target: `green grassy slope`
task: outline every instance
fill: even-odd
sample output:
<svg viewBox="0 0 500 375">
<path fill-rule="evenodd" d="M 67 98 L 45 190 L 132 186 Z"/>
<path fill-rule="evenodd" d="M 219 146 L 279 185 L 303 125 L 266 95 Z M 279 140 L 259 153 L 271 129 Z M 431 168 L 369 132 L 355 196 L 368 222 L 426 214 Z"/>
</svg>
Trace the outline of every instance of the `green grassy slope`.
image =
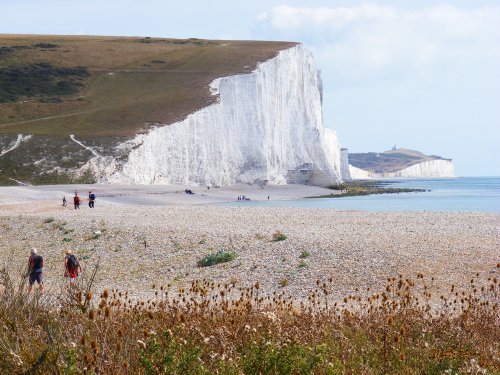
<svg viewBox="0 0 500 375">
<path fill-rule="evenodd" d="M 214 100 L 208 89 L 208 84 L 217 77 L 249 72 L 260 62 L 273 57 L 278 51 L 295 45 L 287 42 L 220 41 L 192 39 L 180 40 L 175 39 L 59 36 L 30 36 L 0 35 L 0 82 L 4 76 L 3 86 L 15 79 L 14 84 L 40 82 L 42 86 L 45 78 L 34 75 L 35 67 L 42 63 L 54 69 L 81 69 L 89 74 L 78 77 L 56 77 L 50 82 L 46 82 L 46 94 L 39 90 L 31 95 L 22 95 L 15 98 L 0 94 L 0 133 L 23 133 L 47 135 L 115 136 L 130 136 L 142 131 L 151 123 L 171 123 L 206 105 Z M 73 85 L 73 90 L 55 90 L 62 80 L 65 85 Z M 17 76 L 4 78 L 14 68 L 22 72 Z"/>
</svg>

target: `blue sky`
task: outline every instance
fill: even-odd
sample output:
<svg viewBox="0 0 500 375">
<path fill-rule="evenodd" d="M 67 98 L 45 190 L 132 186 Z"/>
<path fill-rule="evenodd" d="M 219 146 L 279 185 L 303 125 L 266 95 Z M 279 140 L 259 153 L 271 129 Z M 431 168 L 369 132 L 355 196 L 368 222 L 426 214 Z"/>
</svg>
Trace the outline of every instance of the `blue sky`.
<svg viewBox="0 0 500 375">
<path fill-rule="evenodd" d="M 395 145 L 454 158 L 457 176 L 500 175 L 500 1 L 363 1 L 291 1 L 255 0 L 250 2 L 221 0 L 204 1 L 116 0 L 101 1 L 59 0 L 0 0 L 0 33 L 123 35 L 236 39 L 290 40 L 302 42 L 314 52 L 318 67 L 322 72 L 325 90 L 324 111 L 325 125 L 335 129 L 343 146 L 353 152 L 384 151 Z"/>
</svg>

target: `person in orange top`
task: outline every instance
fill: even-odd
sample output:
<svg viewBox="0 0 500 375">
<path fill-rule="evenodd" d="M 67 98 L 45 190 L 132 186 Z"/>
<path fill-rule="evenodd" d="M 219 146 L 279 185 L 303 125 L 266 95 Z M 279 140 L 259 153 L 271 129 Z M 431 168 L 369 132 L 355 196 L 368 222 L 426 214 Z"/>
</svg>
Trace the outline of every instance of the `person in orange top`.
<svg viewBox="0 0 500 375">
<path fill-rule="evenodd" d="M 75 195 L 73 199 L 74 201 L 74 207 L 75 209 L 79 209 L 80 207 L 80 202 L 81 200 L 78 194 L 75 191 Z"/>
</svg>

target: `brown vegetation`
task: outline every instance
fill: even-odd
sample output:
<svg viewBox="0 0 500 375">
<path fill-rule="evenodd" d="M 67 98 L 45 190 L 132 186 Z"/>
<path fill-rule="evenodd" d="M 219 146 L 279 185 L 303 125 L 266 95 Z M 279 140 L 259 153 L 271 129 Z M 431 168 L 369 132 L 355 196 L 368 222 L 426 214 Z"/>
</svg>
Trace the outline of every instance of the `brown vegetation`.
<svg viewBox="0 0 500 375">
<path fill-rule="evenodd" d="M 87 286 L 73 289 L 56 299 L 51 296 L 29 296 L 13 283 L 7 271 L 1 272 L 0 333 L 0 373 L 48 373 L 163 374 L 178 373 L 203 374 L 215 373 L 232 374 L 311 374 L 390 374 L 496 373 L 500 371 L 500 324 L 498 311 L 500 299 L 498 280 L 500 263 L 490 277 L 475 276 L 464 291 L 450 285 L 447 293 L 437 297 L 430 294 L 430 285 L 435 281 L 419 273 L 413 277 L 398 276 L 388 278 L 385 291 L 360 291 L 336 302 L 328 298 L 335 286 L 331 279 L 317 280 L 316 287 L 306 300 L 294 300 L 283 292 L 263 296 L 259 282 L 250 287 L 240 287 L 237 283 L 217 284 L 208 280 L 193 281 L 189 289 L 175 289 L 170 285 L 152 285 L 153 298 L 147 301 L 133 301 L 126 292 L 108 289 L 93 295 Z"/>
</svg>

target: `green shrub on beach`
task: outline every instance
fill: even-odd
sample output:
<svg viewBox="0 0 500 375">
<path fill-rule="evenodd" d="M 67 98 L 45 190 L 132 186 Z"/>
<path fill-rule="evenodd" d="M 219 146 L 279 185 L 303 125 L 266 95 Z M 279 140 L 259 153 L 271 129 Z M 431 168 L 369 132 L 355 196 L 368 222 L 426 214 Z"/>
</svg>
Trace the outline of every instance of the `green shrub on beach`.
<svg viewBox="0 0 500 375">
<path fill-rule="evenodd" d="M 282 232 L 278 230 L 277 231 L 273 233 L 272 238 L 273 241 L 276 242 L 286 240 L 288 237 Z"/>
<path fill-rule="evenodd" d="M 229 262 L 235 259 L 237 255 L 235 252 L 227 252 L 223 250 L 220 250 L 215 253 L 212 253 L 205 256 L 198 261 L 197 264 L 199 267 L 203 267 L 210 266 L 221 263 Z"/>
<path fill-rule="evenodd" d="M 309 251 L 305 250 L 303 250 L 299 257 L 299 258 L 303 259 L 307 258 L 312 254 Z"/>
<path fill-rule="evenodd" d="M 286 278 L 284 277 L 280 279 L 279 284 L 280 287 L 283 288 L 289 285 L 289 280 Z"/>
</svg>

